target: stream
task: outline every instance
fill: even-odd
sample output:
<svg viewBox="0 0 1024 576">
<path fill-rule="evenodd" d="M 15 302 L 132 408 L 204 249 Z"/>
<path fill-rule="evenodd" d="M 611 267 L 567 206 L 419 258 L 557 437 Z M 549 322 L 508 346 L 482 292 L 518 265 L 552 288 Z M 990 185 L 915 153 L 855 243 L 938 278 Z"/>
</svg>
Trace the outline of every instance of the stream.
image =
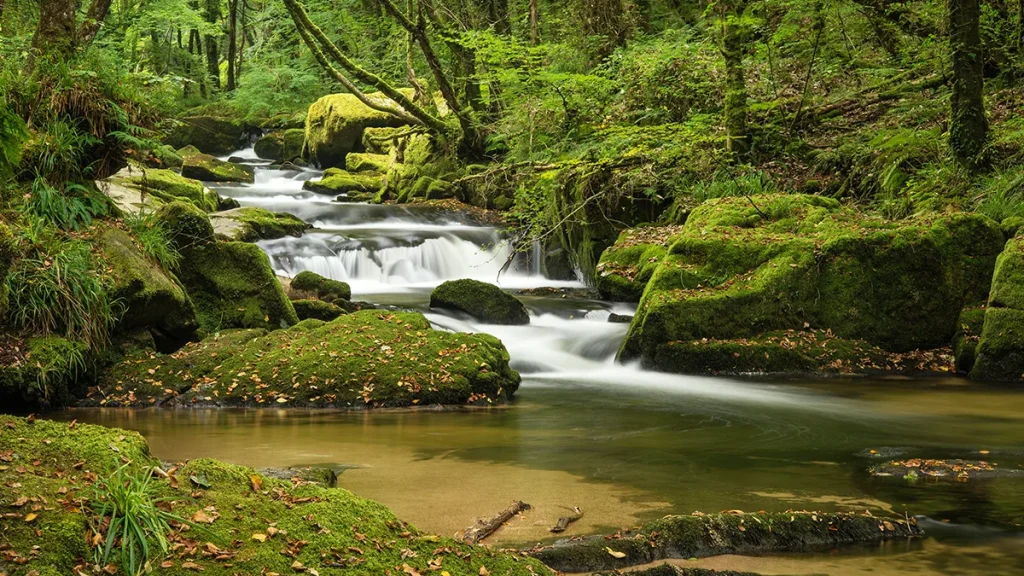
<svg viewBox="0 0 1024 576">
<path fill-rule="evenodd" d="M 667 514 L 729 510 L 870 510 L 873 514 L 918 515 L 930 538 L 822 554 L 713 558 L 684 564 L 720 569 L 732 568 L 770 574 L 1024 574 L 1024 476 L 963 481 L 870 477 L 865 470 L 873 463 L 908 457 L 981 459 L 1024 473 L 1024 390 L 977 385 L 961 379 L 728 379 L 660 374 L 613 362 L 628 325 L 607 322 L 610 313 L 632 314 L 630 306 L 594 300 L 522 295 L 532 317 L 529 326 L 493 326 L 429 310 L 429 291 L 445 280 L 470 277 L 494 283 L 509 254 L 498 229 L 473 223 L 466 215 L 426 207 L 341 204 L 301 188 L 317 172 L 284 172 L 258 167 L 255 185 L 217 188 L 242 204 L 295 214 L 316 227 L 301 237 L 260 242 L 278 273 L 290 276 L 306 269 L 351 284 L 354 300 L 423 311 L 438 329 L 492 333 L 503 341 L 524 381 L 512 405 L 487 409 L 360 412 L 288 410 L 140 410 L 106 409 L 74 410 L 55 417 L 122 427 L 143 432 L 156 455 L 170 461 L 204 456 L 261 468 L 327 464 L 339 472 L 339 486 L 381 502 L 422 530 L 451 535 L 518 498 L 535 509 L 512 521 L 487 541 L 502 546 L 551 541 L 548 529 L 574 505 L 586 513 L 565 535 L 607 532 Z M 508 290 L 543 287 L 582 288 L 582 283 L 548 281 L 521 257 L 498 283 Z"/>
</svg>

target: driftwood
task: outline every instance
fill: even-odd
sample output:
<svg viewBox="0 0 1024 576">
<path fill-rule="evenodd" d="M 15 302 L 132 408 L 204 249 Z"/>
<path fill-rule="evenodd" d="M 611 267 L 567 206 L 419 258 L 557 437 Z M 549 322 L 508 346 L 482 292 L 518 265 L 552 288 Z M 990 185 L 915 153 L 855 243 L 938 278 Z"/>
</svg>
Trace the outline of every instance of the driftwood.
<svg viewBox="0 0 1024 576">
<path fill-rule="evenodd" d="M 530 505 L 521 501 L 514 501 L 505 509 L 495 516 L 486 520 L 482 519 L 478 519 L 475 525 L 467 529 L 463 537 L 464 542 L 471 545 L 476 544 L 488 537 L 514 516 L 523 511 L 530 509 Z"/>
<path fill-rule="evenodd" d="M 555 533 L 560 533 L 565 531 L 570 524 L 577 521 L 583 517 L 583 511 L 578 507 L 574 507 L 573 510 L 574 514 L 570 516 L 565 516 L 560 518 L 555 526 L 550 529 L 550 532 Z"/>
<path fill-rule="evenodd" d="M 659 560 L 697 558 L 726 554 L 756 555 L 770 553 L 827 550 L 837 546 L 868 543 L 916 537 L 923 534 L 913 517 L 899 518 L 874 517 L 869 514 L 842 514 L 809 512 L 759 513 L 755 514 L 733 511 L 728 513 L 706 515 L 697 513 L 689 516 L 669 516 L 649 523 L 634 531 L 623 531 L 611 536 L 597 536 L 562 540 L 552 545 L 526 550 L 527 554 L 560 572 L 597 572 L 653 563 Z"/>
</svg>

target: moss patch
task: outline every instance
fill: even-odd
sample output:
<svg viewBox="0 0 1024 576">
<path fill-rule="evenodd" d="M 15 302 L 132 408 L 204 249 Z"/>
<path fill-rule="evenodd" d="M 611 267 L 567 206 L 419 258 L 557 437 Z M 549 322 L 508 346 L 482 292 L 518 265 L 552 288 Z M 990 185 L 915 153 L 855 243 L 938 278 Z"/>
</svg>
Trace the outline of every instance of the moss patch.
<svg viewBox="0 0 1024 576">
<path fill-rule="evenodd" d="M 647 284 L 671 243 L 671 238 L 683 231 L 681 226 L 629 228 L 622 232 L 614 245 L 603 252 L 596 268 L 596 285 L 603 298 L 615 301 L 634 302 L 639 301 Z"/>
<path fill-rule="evenodd" d="M 158 497 L 167 498 L 172 513 L 191 520 L 202 510 L 205 529 L 216 538 L 179 526 L 171 533 L 172 553 L 153 562 L 156 573 L 180 576 L 201 573 L 213 576 L 268 573 L 293 574 L 297 564 L 325 575 L 377 576 L 388 573 L 403 575 L 405 566 L 428 575 L 434 566 L 455 576 L 478 576 L 483 566 L 491 574 L 520 576 L 553 574 L 538 561 L 514 554 L 467 546 L 452 539 L 425 534 L 400 521 L 382 505 L 319 482 L 282 480 L 268 477 L 252 469 L 199 458 L 153 480 Z M 0 415 L 0 485 L 14 487 L 0 495 L 0 510 L 12 516 L 0 525 L 0 540 L 8 546 L 0 557 L 0 572 L 21 576 L 37 571 L 40 576 L 91 572 L 91 550 L 87 542 L 87 503 L 93 485 L 125 460 L 141 475 L 161 465 L 150 453 L 145 440 L 135 432 L 88 425 L 26 420 Z M 203 478 L 208 487 L 196 489 L 189 477 Z M 30 522 L 23 520 L 29 514 L 36 514 Z"/>
<path fill-rule="evenodd" d="M 331 321 L 346 313 L 344 309 L 332 303 L 313 299 L 306 300 L 293 300 L 292 304 L 300 321 L 310 319 L 325 321 Z"/>
<path fill-rule="evenodd" d="M 305 135 L 306 149 L 309 157 L 323 167 L 340 167 L 345 165 L 345 157 L 349 152 L 360 151 L 364 130 L 370 128 L 399 127 L 405 125 L 404 121 L 391 115 L 368 107 L 351 94 L 334 94 L 323 97 L 310 106 L 306 119 Z M 390 102 L 383 94 L 375 93 L 366 95 L 370 98 Z M 412 96 L 412 90 L 407 93 Z"/>
<path fill-rule="evenodd" d="M 657 369 L 658 347 L 671 342 L 750 339 L 765 333 L 809 327 L 828 331 L 841 339 L 863 340 L 883 350 L 896 353 L 947 346 L 957 330 L 959 311 L 985 294 L 1003 236 L 997 224 L 981 215 L 961 214 L 897 223 L 863 216 L 831 199 L 800 195 L 767 195 L 709 201 L 695 209 L 654 270 L 619 356 L 625 360 L 638 358 Z"/>
<path fill-rule="evenodd" d="M 199 180 L 184 177 L 170 170 L 160 169 L 148 169 L 122 181 L 165 202 L 172 202 L 176 200 L 182 200 L 190 202 L 203 211 L 212 212 L 217 211 L 220 203 L 219 195 L 205 187 Z"/>
<path fill-rule="evenodd" d="M 363 172 L 382 174 L 386 172 L 391 162 L 390 156 L 383 154 L 359 153 L 350 153 L 346 156 L 345 167 L 346 170 L 353 173 L 365 173 Z"/>
<path fill-rule="evenodd" d="M 316 193 L 336 195 L 358 195 L 362 194 L 371 197 L 376 194 L 383 184 L 383 177 L 378 174 L 365 173 L 355 174 L 336 168 L 325 170 L 322 179 L 315 181 L 311 180 L 304 183 L 303 188 Z"/>
<path fill-rule="evenodd" d="M 214 214 L 210 217 L 215 234 L 218 238 L 230 241 L 253 242 L 264 239 L 275 239 L 291 236 L 299 237 L 311 226 L 294 215 L 283 213 L 276 213 L 265 209 L 254 207 L 242 207 Z"/>
<path fill-rule="evenodd" d="M 529 324 L 529 315 L 523 303 L 494 285 L 470 279 L 443 282 L 431 293 L 430 304 L 431 308 L 444 308 L 462 311 L 485 323 L 509 325 Z"/>
<path fill-rule="evenodd" d="M 79 362 L 89 350 L 87 345 L 56 336 L 35 337 L 24 340 L 14 340 L 0 336 L 0 353 L 4 362 L 0 367 L 0 398 L 4 399 L 4 411 L 32 411 L 68 405 L 72 399 L 72 389 L 84 368 L 84 363 Z"/>
<path fill-rule="evenodd" d="M 222 161 L 210 155 L 203 154 L 185 156 L 182 167 L 182 176 L 206 182 L 229 182 L 254 183 L 254 171 L 252 167 Z"/>
<path fill-rule="evenodd" d="M 130 405 L 144 405 L 170 401 L 176 404 L 215 403 L 226 405 L 278 405 L 324 407 L 385 407 L 436 404 L 466 404 L 508 401 L 518 388 L 520 376 L 508 366 L 509 355 L 499 340 L 485 334 L 457 334 L 433 330 L 422 315 L 415 313 L 389 313 L 369 310 L 346 315 L 330 322 L 306 320 L 291 329 L 272 332 L 254 330 L 230 332 L 189 346 L 170 356 L 143 355 L 131 358 L 113 368 L 103 379 L 104 399 Z"/>
<path fill-rule="evenodd" d="M 351 288 L 347 283 L 326 278 L 310 271 L 304 271 L 296 275 L 290 282 L 291 289 L 300 293 L 304 293 L 323 301 L 330 302 L 337 300 L 351 300 Z"/>
<path fill-rule="evenodd" d="M 1024 237 L 1018 236 L 1007 241 L 1003 252 L 999 255 L 987 308 L 985 312 L 984 324 L 976 351 L 976 361 L 971 374 L 973 379 L 1011 381 L 1024 379 Z"/>
<path fill-rule="evenodd" d="M 160 207 L 156 214 L 166 228 L 175 247 L 180 250 L 212 241 L 214 233 L 209 217 L 203 212 L 192 204 L 181 201 L 175 201 Z"/>
</svg>

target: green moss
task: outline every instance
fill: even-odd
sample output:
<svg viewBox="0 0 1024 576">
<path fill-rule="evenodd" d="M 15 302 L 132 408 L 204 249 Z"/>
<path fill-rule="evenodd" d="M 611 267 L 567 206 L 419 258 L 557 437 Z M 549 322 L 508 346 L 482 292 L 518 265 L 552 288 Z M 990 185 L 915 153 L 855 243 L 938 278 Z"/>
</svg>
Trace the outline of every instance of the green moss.
<svg viewBox="0 0 1024 576">
<path fill-rule="evenodd" d="M 293 300 L 292 304 L 300 321 L 311 319 L 326 321 L 331 321 L 346 313 L 343 309 L 332 303 L 319 300 Z"/>
<path fill-rule="evenodd" d="M 553 574 L 538 561 L 425 534 L 400 521 L 384 506 L 319 482 L 282 480 L 265 476 L 253 469 L 199 458 L 182 466 L 170 477 L 152 479 L 158 497 L 166 499 L 173 513 L 189 519 L 200 509 L 214 521 L 203 527 L 217 538 L 200 537 L 201 545 L 181 546 L 156 573 L 177 576 L 194 575 L 198 569 L 209 576 L 276 572 L 282 574 L 296 573 L 291 564 L 296 561 L 320 573 L 371 576 L 401 572 L 404 564 L 428 574 L 428 562 L 434 562 L 454 576 L 479 576 L 483 565 L 493 574 L 520 576 Z M 136 474 L 145 474 L 161 464 L 151 456 L 145 440 L 135 432 L 82 424 L 71 427 L 66 423 L 0 417 L 0 453 L 12 459 L 0 468 L 0 484 L 11 488 L 0 495 L 0 507 L 20 517 L 41 505 L 33 522 L 9 521 L 0 526 L 0 542 L 29 562 L 16 564 L 9 554 L 0 555 L 0 572 L 21 576 L 36 571 L 42 576 L 74 573 L 77 564 L 91 565 L 92 554 L 85 537 L 89 523 L 82 504 L 99 478 L 108 476 L 124 459 Z M 214 545 L 232 555 L 228 561 L 215 559 L 205 542 L 219 539 Z M 171 535 L 175 543 L 195 542 L 195 530 Z M 197 492 L 188 481 L 193 476 L 206 479 L 210 487 Z M 292 547 L 288 542 L 300 542 L 294 558 L 280 552 Z M 31 502 L 21 507 L 12 506 L 22 496 Z M 268 537 L 262 543 L 252 537 L 254 533 Z M 23 465 L 34 473 L 18 473 Z M 253 477 L 261 489 L 253 491 Z M 186 560 L 199 568 L 185 567 Z"/>
<path fill-rule="evenodd" d="M 206 182 L 229 182 L 254 183 L 254 169 L 250 166 L 236 164 L 219 160 L 211 155 L 201 154 L 185 156 L 182 167 L 182 176 Z"/>
<path fill-rule="evenodd" d="M 272 332 L 250 331 L 230 333 L 189 345 L 172 356 L 130 358 L 113 368 L 103 381 L 106 398 L 145 406 L 153 398 L 165 398 L 168 389 L 182 393 L 174 401 L 179 404 L 214 401 L 228 405 L 285 405 L 328 407 L 371 407 L 502 402 L 512 397 L 519 385 L 519 375 L 508 367 L 508 354 L 501 342 L 491 336 L 435 331 L 420 313 L 390 313 L 370 310 L 344 315 L 330 322 L 308 319 L 290 329 Z M 123 393 L 113 391 L 121 385 Z"/>
<path fill-rule="evenodd" d="M 180 250 L 192 246 L 204 244 L 212 241 L 214 234 L 213 228 L 209 218 L 206 214 L 192 204 L 181 201 L 174 201 L 159 208 L 156 214 L 166 228 L 170 237 L 176 248 Z"/>
<path fill-rule="evenodd" d="M 210 213 L 219 209 L 219 195 L 205 187 L 200 181 L 182 176 L 169 170 L 161 169 L 149 169 L 138 175 L 129 178 L 126 182 L 155 197 L 165 202 L 172 202 L 176 200 L 182 200 L 190 202 L 202 210 Z"/>
<path fill-rule="evenodd" d="M 628 229 L 622 232 L 614 245 L 604 251 L 596 268 L 596 286 L 603 298 L 615 301 L 638 302 L 648 282 L 667 251 L 671 236 L 680 232 L 682 227 L 651 227 Z"/>
<path fill-rule="evenodd" d="M 315 181 L 311 180 L 304 183 L 303 188 L 316 193 L 338 195 L 349 195 L 362 193 L 369 194 L 375 194 L 383 184 L 382 175 L 365 173 L 354 174 L 340 169 L 333 168 L 325 171 L 321 180 Z"/>
<path fill-rule="evenodd" d="M 277 278 L 265 253 L 257 245 L 239 242 L 212 242 L 204 244 L 196 244 L 182 249 L 178 276 L 195 305 L 202 330 L 209 333 L 228 328 L 266 328 L 275 329 L 296 324 L 298 319 Z"/>
<path fill-rule="evenodd" d="M 85 355 L 90 351 L 86 344 L 55 336 L 30 338 L 21 345 L 13 360 L 0 367 L 0 398 L 4 398 L 4 411 L 34 411 L 66 406 L 72 399 L 71 390 L 85 368 Z"/>
<path fill-rule="evenodd" d="M 345 169 L 350 172 L 355 173 L 360 173 L 367 172 L 381 174 L 386 172 L 390 163 L 390 156 L 381 154 L 359 153 L 350 153 L 346 156 L 345 165 Z"/>
<path fill-rule="evenodd" d="M 230 241 L 253 242 L 263 239 L 276 239 L 288 236 L 301 236 L 305 230 L 309 229 L 310 225 L 293 215 L 285 213 L 275 213 L 265 209 L 253 207 L 241 207 L 211 215 L 211 219 L 216 236 Z"/>
<path fill-rule="evenodd" d="M 125 310 L 118 328 L 127 331 L 138 328 L 155 327 L 179 340 L 189 339 L 198 327 L 194 307 L 182 288 L 177 285 L 173 276 L 143 254 L 126 233 L 116 228 L 103 225 L 93 237 L 107 267 L 111 281 L 110 295 L 124 304 Z"/>
<path fill-rule="evenodd" d="M 199 150 L 199 149 L 192 145 L 188 145 L 180 148 L 175 152 L 183 158 L 191 155 L 202 154 L 203 152 Z"/>
<path fill-rule="evenodd" d="M 182 164 L 183 158 L 172 146 L 166 145 L 159 145 L 152 150 L 151 154 L 160 168 L 180 168 Z"/>
<path fill-rule="evenodd" d="M 409 132 L 409 128 L 366 128 L 363 133 L 362 142 L 362 148 L 369 153 L 387 155 L 397 148 L 400 142 Z"/>
<path fill-rule="evenodd" d="M 180 118 L 178 124 L 166 136 L 163 142 L 175 148 L 191 146 L 206 154 L 223 155 L 244 147 L 245 129 L 241 121 L 230 118 L 205 115 Z"/>
<path fill-rule="evenodd" d="M 304 271 L 296 275 L 291 281 L 290 285 L 293 290 L 302 293 L 307 293 L 320 300 L 328 302 L 336 300 L 351 300 L 351 288 L 347 283 L 326 278 L 310 271 Z"/>
<path fill-rule="evenodd" d="M 973 368 L 976 356 L 976 350 L 984 324 L 985 312 L 985 303 L 966 308 L 961 312 L 958 322 L 958 328 L 953 340 L 953 349 L 955 361 L 956 372 L 969 373 Z"/>
<path fill-rule="evenodd" d="M 947 346 L 956 331 L 958 314 L 966 302 L 976 301 L 991 272 L 1002 234 L 993 221 L 978 215 L 958 215 L 895 223 L 861 215 L 831 199 L 798 195 L 767 195 L 748 198 L 727 198 L 706 202 L 694 210 L 649 279 L 635 319 L 619 354 L 622 359 L 640 358 L 653 363 L 658 347 L 673 341 L 728 340 L 751 338 L 767 332 L 812 326 L 831 330 L 837 337 L 867 342 L 889 352 Z"/>
<path fill-rule="evenodd" d="M 973 379 L 1009 381 L 1024 379 L 1024 237 L 1017 236 L 1009 240 L 997 262 L 980 339 L 976 352 L 976 362 L 971 374 Z"/>
<path fill-rule="evenodd" d="M 1024 227 L 1024 217 L 1011 217 L 1005 219 L 1000 223 L 1007 237 L 1011 238 L 1017 235 Z"/>
<path fill-rule="evenodd" d="M 289 129 L 270 133 L 257 141 L 254 146 L 254 152 L 260 158 L 268 160 L 282 160 L 289 161 L 301 157 L 305 138 L 305 129 Z"/>
<path fill-rule="evenodd" d="M 485 323 L 509 325 L 529 324 L 529 315 L 524 305 L 517 299 L 494 285 L 470 279 L 443 282 L 431 293 L 430 304 L 431 308 L 444 308 L 462 311 Z"/>
<path fill-rule="evenodd" d="M 404 121 L 392 115 L 369 108 L 351 94 L 334 94 L 323 97 L 310 106 L 306 119 L 305 135 L 306 149 L 310 158 L 323 167 L 339 167 L 345 165 L 345 156 L 350 152 L 357 151 L 361 146 L 364 130 L 370 128 L 398 127 L 404 125 Z M 370 98 L 390 101 L 379 93 L 366 95 Z"/>
</svg>

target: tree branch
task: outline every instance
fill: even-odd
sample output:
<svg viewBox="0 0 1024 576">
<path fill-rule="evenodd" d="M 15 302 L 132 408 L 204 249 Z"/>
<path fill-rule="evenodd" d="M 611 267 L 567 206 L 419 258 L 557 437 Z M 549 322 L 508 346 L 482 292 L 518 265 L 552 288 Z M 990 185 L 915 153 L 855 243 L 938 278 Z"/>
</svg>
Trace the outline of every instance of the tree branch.
<svg viewBox="0 0 1024 576">
<path fill-rule="evenodd" d="M 95 37 L 108 13 L 112 0 L 94 0 L 90 7 L 84 20 L 78 31 L 79 45 L 83 49 L 89 46 Z"/>
</svg>

